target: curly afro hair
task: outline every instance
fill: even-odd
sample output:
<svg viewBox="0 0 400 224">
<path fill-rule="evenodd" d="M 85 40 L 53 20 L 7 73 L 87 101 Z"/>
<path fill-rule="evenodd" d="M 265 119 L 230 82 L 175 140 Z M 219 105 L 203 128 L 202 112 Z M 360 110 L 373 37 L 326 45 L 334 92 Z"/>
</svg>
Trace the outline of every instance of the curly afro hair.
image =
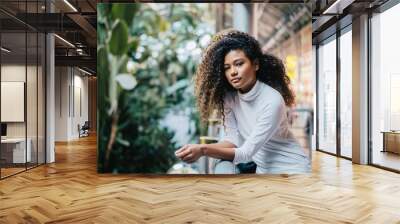
<svg viewBox="0 0 400 224">
<path fill-rule="evenodd" d="M 205 122 L 213 111 L 217 110 L 219 116 L 224 117 L 224 99 L 227 92 L 232 92 L 237 91 L 230 85 L 225 76 L 223 67 L 225 55 L 233 50 L 242 50 L 252 63 L 257 60 L 259 64 L 259 68 L 256 74 L 257 79 L 277 90 L 282 96 L 287 106 L 293 106 L 295 99 L 294 95 L 290 87 L 290 80 L 286 73 L 284 65 L 281 60 L 274 56 L 262 52 L 260 45 L 257 40 L 245 32 L 230 29 L 219 32 L 215 35 L 208 47 L 204 50 L 201 61 L 197 69 L 194 77 L 195 85 L 195 94 L 197 101 L 197 105 L 201 115 L 201 120 Z"/>
</svg>

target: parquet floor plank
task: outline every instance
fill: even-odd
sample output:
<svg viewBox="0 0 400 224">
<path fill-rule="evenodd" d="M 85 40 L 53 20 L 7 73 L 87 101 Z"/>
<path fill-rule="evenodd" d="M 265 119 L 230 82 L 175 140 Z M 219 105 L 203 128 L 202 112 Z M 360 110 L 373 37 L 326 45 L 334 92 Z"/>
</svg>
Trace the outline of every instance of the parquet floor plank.
<svg viewBox="0 0 400 224">
<path fill-rule="evenodd" d="M 306 175 L 251 175 L 229 176 L 178 176 L 128 175 L 96 174 L 96 140 L 94 136 L 77 141 L 56 144 L 56 163 L 42 166 L 0 181 L 0 223 L 166 223 L 375 223 L 400 223 L 400 175 L 372 167 L 352 164 L 351 162 L 318 152 L 313 152 L 313 173 Z"/>
</svg>

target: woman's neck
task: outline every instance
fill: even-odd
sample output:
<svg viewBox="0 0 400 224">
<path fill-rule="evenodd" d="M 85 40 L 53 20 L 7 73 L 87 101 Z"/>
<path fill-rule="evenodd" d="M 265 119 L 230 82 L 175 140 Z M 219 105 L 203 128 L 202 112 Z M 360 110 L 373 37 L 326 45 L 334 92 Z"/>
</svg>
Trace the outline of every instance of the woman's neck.
<svg viewBox="0 0 400 224">
<path fill-rule="evenodd" d="M 244 94 L 250 91 L 255 85 L 257 81 L 257 79 L 254 79 L 251 84 L 250 83 L 247 87 L 237 90 L 242 94 Z"/>
</svg>

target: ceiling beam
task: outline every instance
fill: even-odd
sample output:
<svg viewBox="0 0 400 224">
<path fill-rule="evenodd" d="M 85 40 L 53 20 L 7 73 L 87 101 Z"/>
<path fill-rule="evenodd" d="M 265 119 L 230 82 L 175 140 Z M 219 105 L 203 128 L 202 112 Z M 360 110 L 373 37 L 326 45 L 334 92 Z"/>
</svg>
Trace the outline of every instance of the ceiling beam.
<svg viewBox="0 0 400 224">
<path fill-rule="evenodd" d="M 86 18 L 79 14 L 68 14 L 67 16 L 83 29 L 89 38 L 86 38 L 86 41 L 92 46 L 96 46 L 96 40 L 97 32 L 95 28 L 90 24 Z"/>
<path fill-rule="evenodd" d="M 72 66 L 87 67 L 91 69 L 92 71 L 96 71 L 97 61 L 95 57 L 87 56 L 55 56 L 55 65 L 58 66 Z"/>
</svg>

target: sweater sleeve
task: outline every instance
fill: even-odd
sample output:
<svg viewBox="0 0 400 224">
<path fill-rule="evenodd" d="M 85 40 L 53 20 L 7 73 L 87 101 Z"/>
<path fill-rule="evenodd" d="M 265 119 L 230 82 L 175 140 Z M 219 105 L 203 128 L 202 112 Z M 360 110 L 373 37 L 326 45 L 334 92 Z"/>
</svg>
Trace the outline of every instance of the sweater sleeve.
<svg viewBox="0 0 400 224">
<path fill-rule="evenodd" d="M 237 121 L 234 113 L 232 109 L 232 104 L 231 99 L 227 98 L 224 103 L 224 135 L 220 142 L 225 141 L 227 141 L 233 144 L 237 147 L 239 146 L 239 132 L 237 126 Z"/>
<path fill-rule="evenodd" d="M 286 112 L 285 108 L 286 108 L 285 104 L 282 98 L 278 98 L 270 101 L 263 107 L 258 112 L 259 115 L 256 120 L 256 125 L 242 146 L 235 148 L 235 156 L 233 161 L 235 165 L 236 164 L 251 161 L 253 156 L 270 138 L 274 136 L 280 125 L 284 117 Z"/>
</svg>

